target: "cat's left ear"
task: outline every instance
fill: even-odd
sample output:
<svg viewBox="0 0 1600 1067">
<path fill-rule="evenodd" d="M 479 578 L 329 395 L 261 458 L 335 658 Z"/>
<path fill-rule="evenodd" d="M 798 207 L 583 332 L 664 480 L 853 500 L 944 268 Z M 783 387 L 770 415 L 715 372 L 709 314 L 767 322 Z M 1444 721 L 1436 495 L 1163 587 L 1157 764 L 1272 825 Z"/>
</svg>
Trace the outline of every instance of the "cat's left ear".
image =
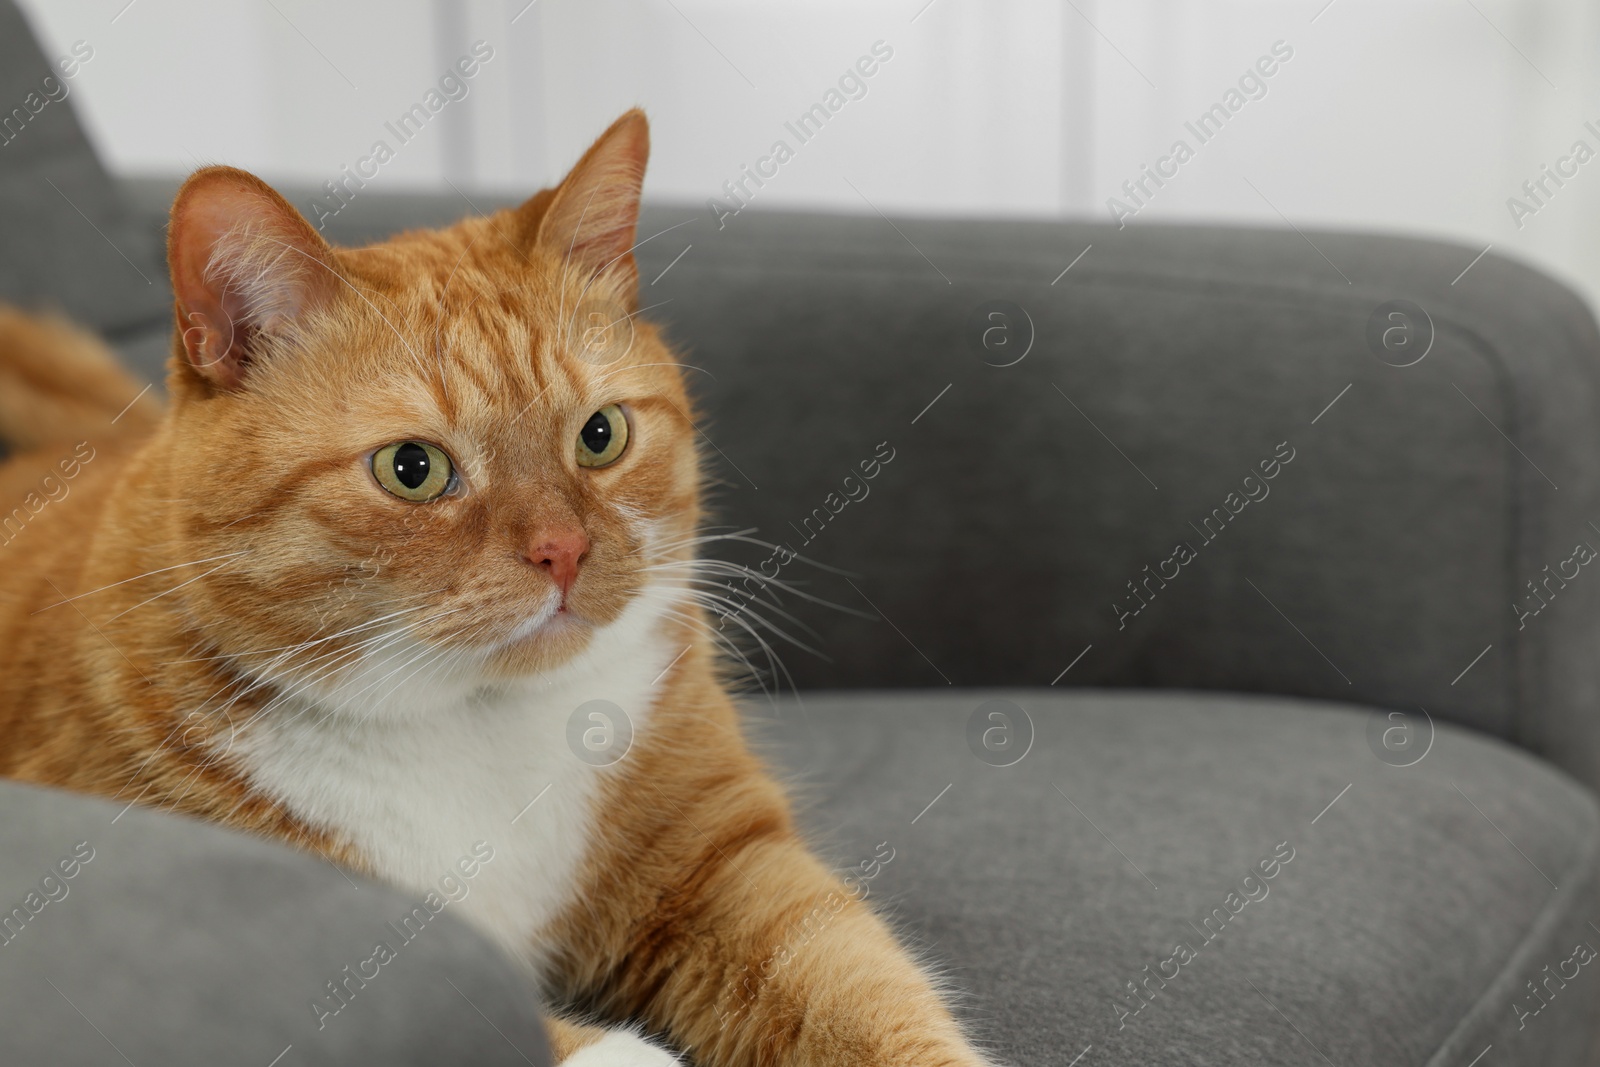
<svg viewBox="0 0 1600 1067">
<path fill-rule="evenodd" d="M 561 256 L 569 267 L 593 277 L 601 275 L 614 280 L 630 304 L 636 299 L 637 266 L 633 255 L 641 192 L 649 151 L 648 123 L 642 111 L 634 108 L 620 117 L 593 144 L 556 189 L 553 198 L 535 197 L 519 209 L 532 233 L 533 243 Z"/>
<path fill-rule="evenodd" d="M 294 207 L 263 181 L 240 169 L 217 166 L 197 171 L 185 184 L 174 201 L 168 235 L 168 257 L 175 297 L 180 359 L 211 388 L 231 389 L 242 383 L 251 364 L 263 353 L 272 336 L 292 328 L 295 320 L 338 287 L 330 246 Z"/>
</svg>

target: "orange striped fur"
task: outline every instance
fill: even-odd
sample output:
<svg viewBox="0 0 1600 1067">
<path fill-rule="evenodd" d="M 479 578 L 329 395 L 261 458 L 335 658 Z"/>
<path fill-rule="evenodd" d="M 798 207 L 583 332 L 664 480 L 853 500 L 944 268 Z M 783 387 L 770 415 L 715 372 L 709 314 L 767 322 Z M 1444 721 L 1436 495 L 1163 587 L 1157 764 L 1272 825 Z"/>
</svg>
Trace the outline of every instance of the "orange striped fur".
<svg viewBox="0 0 1600 1067">
<path fill-rule="evenodd" d="M 496 849 L 459 912 L 531 962 L 554 1004 L 580 1007 L 616 1030 L 550 1017 L 558 1058 L 581 1065 L 680 1063 L 658 1040 L 698 1065 L 982 1065 L 927 978 L 877 917 L 798 839 L 784 791 L 747 749 L 694 585 L 694 548 L 702 520 L 694 413 L 675 354 L 637 309 L 634 233 L 648 138 L 644 116 L 630 111 L 599 139 L 563 182 L 516 209 L 360 249 L 332 248 L 264 182 L 227 167 L 192 175 L 174 205 L 168 250 L 178 302 L 165 412 L 140 391 L 100 344 L 62 324 L 0 311 L 0 432 L 18 450 L 0 470 L 0 511 L 0 774 L 178 811 L 275 838 L 420 892 L 477 838 Z M 452 459 L 459 482 L 436 501 L 415 504 L 385 491 L 371 473 L 375 449 L 406 439 L 433 443 Z M 592 695 L 617 701 L 635 724 L 633 747 L 612 766 L 591 767 L 564 745 L 573 704 Z M 574 444 L 592 414 L 613 403 L 627 415 L 629 444 L 609 467 L 578 466 Z M 564 600 L 541 546 L 560 533 L 588 544 Z"/>
</svg>

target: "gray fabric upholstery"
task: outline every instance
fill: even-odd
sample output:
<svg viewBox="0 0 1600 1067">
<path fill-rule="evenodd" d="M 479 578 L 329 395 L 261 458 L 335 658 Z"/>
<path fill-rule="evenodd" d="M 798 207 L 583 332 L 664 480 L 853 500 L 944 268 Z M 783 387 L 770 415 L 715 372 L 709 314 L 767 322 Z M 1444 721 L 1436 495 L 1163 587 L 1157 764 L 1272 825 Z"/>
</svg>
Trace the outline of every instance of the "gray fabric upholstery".
<svg viewBox="0 0 1600 1067">
<path fill-rule="evenodd" d="M 758 712 L 772 749 L 808 783 L 808 823 L 840 870 L 853 870 L 908 936 L 966 993 L 961 1013 L 1008 1063 L 1064 1066 L 1091 1044 L 1081 1067 L 1146 1064 L 1465 1066 L 1492 1043 L 1488 1064 L 1580 1065 L 1597 1037 L 1600 959 L 1582 967 L 1536 1016 L 1526 983 L 1563 964 L 1580 942 L 1600 950 L 1600 932 L 1593 928 L 1600 828 L 1592 795 L 1517 749 L 1446 725 L 1421 761 L 1404 769 L 1379 761 L 1367 744 L 1369 710 L 1299 700 L 1210 694 L 946 690 L 815 695 Z M 968 748 L 968 722 L 977 708 L 994 698 L 1010 698 L 1032 718 L 1033 746 L 1013 767 L 988 766 Z M 1182 941 L 1196 954 L 1136 1015 L 1124 984 L 1156 972 Z M 1294 855 L 1269 881 L 1244 878 L 1285 841 Z M 1259 897 L 1233 914 L 1228 893 Z M 1229 921 L 1203 922 L 1219 906 Z"/>
<path fill-rule="evenodd" d="M 0 301 L 31 308 L 58 310 L 115 338 L 155 324 L 170 314 L 160 233 L 135 223 L 115 182 L 102 170 L 72 110 L 73 79 L 64 70 L 80 73 L 84 63 L 80 56 L 44 57 L 21 14 L 12 3 L 0 3 L 0 231 L 4 236 L 4 253 L 0 257 Z M 82 42 L 90 64 L 94 63 L 92 42 Z"/>
<path fill-rule="evenodd" d="M 640 249 L 647 281 L 690 241 L 695 247 L 644 297 L 706 375 L 694 375 L 723 488 L 719 516 L 851 573 L 853 584 L 793 563 L 783 576 L 807 578 L 813 592 L 887 622 L 841 615 L 790 600 L 786 606 L 818 631 L 827 660 L 788 655 L 799 686 L 1047 685 L 1086 648 L 1063 684 L 1219 688 L 1369 702 L 1435 714 L 1529 746 L 1594 785 L 1600 778 L 1595 708 L 1600 582 L 1581 574 L 1520 632 L 1512 606 L 1541 568 L 1569 558 L 1580 539 L 1599 547 L 1600 424 L 1595 323 L 1577 297 L 1545 276 L 1491 254 L 1451 288 L 1475 251 L 1427 241 L 1316 233 L 1312 239 L 1355 284 L 1346 282 L 1295 232 L 994 222 L 898 223 L 951 284 L 880 220 L 745 213 L 719 235 L 703 219 Z M 1397 296 L 1420 302 L 1437 328 L 1431 353 L 1407 369 L 1380 363 L 1364 339 L 1373 310 Z M 1011 300 L 1031 314 L 1038 341 L 1020 364 L 987 366 L 970 339 L 972 310 L 989 299 Z M 807 545 L 795 530 L 884 439 L 898 458 Z M 1296 456 L 1211 544 L 1196 529 L 1284 441 Z M 1128 589 L 1186 541 L 1198 554 L 1122 626 L 1113 602 L 1137 607 Z M 732 557 L 754 566 L 767 554 L 743 545 Z M 1051 280 L 1090 243 L 1094 249 L 1056 284 Z M 653 214 L 647 234 L 678 216 Z"/>
<path fill-rule="evenodd" d="M 148 810 L 0 781 L 0 1006 L 0 1061 L 9 1065 L 134 1063 L 213 1067 L 220 1063 L 283 1064 L 548 1064 L 530 980 L 494 945 L 449 913 L 449 904 L 402 940 L 387 926 L 404 918 L 422 899 L 342 872 L 325 862 L 201 823 Z M 332 982 L 346 983 L 349 1004 L 331 1016 L 311 1009 Z M 390 942 L 397 955 L 362 986 L 378 941 Z"/>
</svg>

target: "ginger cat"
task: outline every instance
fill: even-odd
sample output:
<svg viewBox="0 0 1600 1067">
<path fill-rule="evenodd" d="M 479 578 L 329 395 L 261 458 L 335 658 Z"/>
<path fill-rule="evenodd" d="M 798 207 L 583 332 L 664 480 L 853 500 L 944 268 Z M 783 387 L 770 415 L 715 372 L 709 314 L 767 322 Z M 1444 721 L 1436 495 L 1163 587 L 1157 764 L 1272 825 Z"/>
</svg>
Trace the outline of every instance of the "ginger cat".
<svg viewBox="0 0 1600 1067">
<path fill-rule="evenodd" d="M 19 451 L 0 470 L 0 537 L 0 774 L 175 810 L 286 841 L 410 890 L 429 891 L 480 840 L 494 853 L 455 910 L 534 967 L 552 1002 L 596 1004 L 619 1030 L 548 1019 L 557 1059 L 575 1066 L 662 1064 L 971 1067 L 987 1062 L 964 1038 L 930 981 L 865 904 L 799 841 L 783 791 L 746 748 L 696 591 L 700 475 L 691 405 L 673 352 L 636 309 L 635 230 L 649 131 L 637 110 L 616 121 L 559 185 L 508 211 L 358 249 L 334 249 L 278 194 L 247 172 L 212 166 L 191 176 L 173 205 L 168 246 L 177 321 L 164 412 L 127 377 L 100 343 L 63 324 L 0 311 L 0 432 Z M 618 724 L 582 709 L 623 708 L 633 741 L 620 760 L 582 760 L 570 738 Z M 638 1034 L 639 1023 L 687 1057 Z"/>
</svg>

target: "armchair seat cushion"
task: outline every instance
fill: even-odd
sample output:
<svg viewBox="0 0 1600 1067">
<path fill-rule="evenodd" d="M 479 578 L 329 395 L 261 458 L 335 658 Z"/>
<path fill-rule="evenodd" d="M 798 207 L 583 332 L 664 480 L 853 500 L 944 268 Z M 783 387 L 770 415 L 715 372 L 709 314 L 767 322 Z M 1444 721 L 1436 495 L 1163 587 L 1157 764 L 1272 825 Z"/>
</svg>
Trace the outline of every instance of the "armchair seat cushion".
<svg viewBox="0 0 1600 1067">
<path fill-rule="evenodd" d="M 1494 1065 L 1581 1063 L 1599 1028 L 1600 930 L 1589 924 L 1596 887 L 1597 808 L 1588 791 L 1518 749 L 1454 727 L 1405 722 L 1422 757 L 1409 767 L 1382 743 L 1389 713 L 1347 705 L 1226 694 L 1017 691 L 842 694 L 752 705 L 752 720 L 780 762 L 810 785 L 806 819 L 826 852 L 968 996 L 961 1012 L 1005 1063 L 1095 1066 L 1161 1063 L 1260 1065 L 1466 1064 L 1491 1044 Z"/>
</svg>

